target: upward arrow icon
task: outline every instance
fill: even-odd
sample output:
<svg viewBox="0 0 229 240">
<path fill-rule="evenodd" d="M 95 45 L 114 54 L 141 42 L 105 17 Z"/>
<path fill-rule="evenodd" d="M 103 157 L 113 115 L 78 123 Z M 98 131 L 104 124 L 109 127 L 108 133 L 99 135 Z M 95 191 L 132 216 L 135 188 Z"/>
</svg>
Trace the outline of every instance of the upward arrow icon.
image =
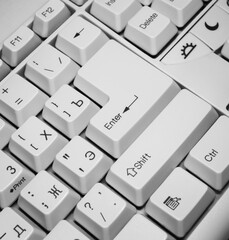
<svg viewBox="0 0 229 240">
<path fill-rule="evenodd" d="M 127 176 L 130 176 L 135 177 L 137 174 L 137 170 L 136 172 L 135 168 L 127 168 Z"/>
</svg>

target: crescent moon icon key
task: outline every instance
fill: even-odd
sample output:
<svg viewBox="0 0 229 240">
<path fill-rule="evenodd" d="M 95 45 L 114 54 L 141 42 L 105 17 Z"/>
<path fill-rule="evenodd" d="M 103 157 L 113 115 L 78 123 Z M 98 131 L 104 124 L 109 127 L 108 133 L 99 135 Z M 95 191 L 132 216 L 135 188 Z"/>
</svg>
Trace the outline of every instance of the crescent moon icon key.
<svg viewBox="0 0 229 240">
<path fill-rule="evenodd" d="M 205 26 L 208 30 L 213 31 L 217 30 L 219 27 L 219 23 L 218 22 L 214 25 L 213 26 L 208 24 L 209 23 L 205 22 Z"/>
</svg>

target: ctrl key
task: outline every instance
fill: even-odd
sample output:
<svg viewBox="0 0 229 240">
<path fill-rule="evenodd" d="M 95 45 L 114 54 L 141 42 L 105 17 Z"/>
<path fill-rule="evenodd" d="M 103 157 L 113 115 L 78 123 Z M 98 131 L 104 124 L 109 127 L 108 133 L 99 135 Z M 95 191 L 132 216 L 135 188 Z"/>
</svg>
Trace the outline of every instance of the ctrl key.
<svg viewBox="0 0 229 240">
<path fill-rule="evenodd" d="M 151 197 L 146 206 L 146 211 L 149 215 L 160 223 L 164 226 L 170 231 L 174 234 L 179 237 L 183 237 L 190 229 L 195 222 L 205 210 L 214 199 L 214 192 L 206 185 L 186 171 L 179 167 L 176 168 L 162 184 Z"/>
<path fill-rule="evenodd" d="M 31 221 L 26 218 L 12 209 L 13 208 L 5 207 L 0 213 L 0 239 L 3 240 L 12 240 L 16 239 L 25 240 L 42 240 L 45 236 L 46 234 L 35 226 Z"/>
</svg>

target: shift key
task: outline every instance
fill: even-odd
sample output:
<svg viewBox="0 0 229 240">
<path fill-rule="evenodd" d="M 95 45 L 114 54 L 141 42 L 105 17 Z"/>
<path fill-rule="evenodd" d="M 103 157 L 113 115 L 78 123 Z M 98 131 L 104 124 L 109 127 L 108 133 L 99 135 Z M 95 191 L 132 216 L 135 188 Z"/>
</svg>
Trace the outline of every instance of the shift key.
<svg viewBox="0 0 229 240">
<path fill-rule="evenodd" d="M 184 158 L 187 154 L 210 127 L 218 117 L 217 113 L 210 105 L 187 90 L 181 90 L 177 95 L 155 120 L 151 124 L 118 160 L 113 164 L 108 173 L 106 180 L 109 184 L 133 203 L 138 206 L 142 206 L 173 170 Z"/>
<path fill-rule="evenodd" d="M 110 40 L 80 69 L 73 84 L 97 103 L 103 107 L 91 120 L 86 131 L 86 136 L 115 158 L 119 157 L 133 142 L 167 105 L 175 96 L 180 90 L 177 84 L 169 77 L 114 40 Z"/>
</svg>

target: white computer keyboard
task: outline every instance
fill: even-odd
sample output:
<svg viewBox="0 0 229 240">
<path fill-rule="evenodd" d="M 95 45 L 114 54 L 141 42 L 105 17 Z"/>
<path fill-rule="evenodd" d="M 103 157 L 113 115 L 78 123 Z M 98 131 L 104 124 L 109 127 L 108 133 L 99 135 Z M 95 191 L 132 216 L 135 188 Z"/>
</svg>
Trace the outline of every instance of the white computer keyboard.
<svg viewBox="0 0 229 240">
<path fill-rule="evenodd" d="M 229 147 L 229 114 L 229 1 L 225 0 L 36 0 L 19 0 L 15 3 L 7 1 L 0 2 L 0 48 L 1 52 L 0 65 L 0 240 L 86 240 L 91 239 L 114 240 L 229 240 Z"/>
</svg>

